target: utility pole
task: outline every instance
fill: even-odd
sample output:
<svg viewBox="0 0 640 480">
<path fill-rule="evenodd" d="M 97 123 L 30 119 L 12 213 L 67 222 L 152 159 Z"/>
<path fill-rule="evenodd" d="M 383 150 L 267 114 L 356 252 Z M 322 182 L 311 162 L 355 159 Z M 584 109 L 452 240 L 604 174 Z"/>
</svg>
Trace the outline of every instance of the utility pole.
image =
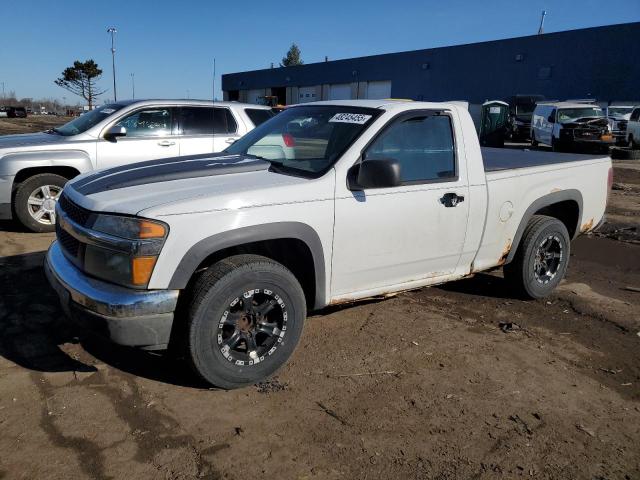
<svg viewBox="0 0 640 480">
<path fill-rule="evenodd" d="M 117 101 L 116 81 L 115 62 L 114 34 L 118 32 L 115 27 L 108 27 L 107 32 L 111 34 L 111 47 L 112 59 L 113 81 L 113 87 L 114 101 Z"/>
<path fill-rule="evenodd" d="M 542 12 L 540 24 L 538 32 L 538 35 L 542 35 L 544 30 L 544 23 L 545 17 L 547 12 L 544 9 Z"/>
<path fill-rule="evenodd" d="M 136 74 L 132 73 L 129 75 L 131 76 L 132 86 L 132 99 L 135 99 L 135 75 Z"/>
</svg>

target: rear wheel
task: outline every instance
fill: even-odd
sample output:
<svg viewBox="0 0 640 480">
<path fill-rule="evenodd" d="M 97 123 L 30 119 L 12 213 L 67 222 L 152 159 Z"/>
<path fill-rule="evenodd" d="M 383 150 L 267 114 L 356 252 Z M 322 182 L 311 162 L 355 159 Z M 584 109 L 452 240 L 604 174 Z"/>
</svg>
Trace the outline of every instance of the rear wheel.
<svg viewBox="0 0 640 480">
<path fill-rule="evenodd" d="M 570 249 L 570 238 L 567 229 L 563 223 L 556 218 L 540 215 L 534 215 L 528 223 L 517 251 L 512 261 L 504 267 L 504 278 L 519 296 L 534 299 L 546 297 L 551 293 L 564 277 L 568 264 Z"/>
<path fill-rule="evenodd" d="M 251 385 L 271 375 L 287 361 L 298 343 L 306 315 L 306 304 L 303 290 L 294 275 L 282 265 L 265 257 L 254 255 L 236 255 L 220 261 L 203 273 L 194 286 L 194 294 L 189 309 L 187 331 L 188 355 L 195 370 L 204 380 L 218 387 L 230 389 Z"/>
<path fill-rule="evenodd" d="M 27 179 L 18 188 L 14 200 L 14 211 L 19 221 L 29 230 L 35 232 L 49 232 L 54 231 L 56 219 L 55 214 L 55 207 L 65 184 L 69 180 L 62 176 L 49 173 L 35 175 Z"/>
</svg>

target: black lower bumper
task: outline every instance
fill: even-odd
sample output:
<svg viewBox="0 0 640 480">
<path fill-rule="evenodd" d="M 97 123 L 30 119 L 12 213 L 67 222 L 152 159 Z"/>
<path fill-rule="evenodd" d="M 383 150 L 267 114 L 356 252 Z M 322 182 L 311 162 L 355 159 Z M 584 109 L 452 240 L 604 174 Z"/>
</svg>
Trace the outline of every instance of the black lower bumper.
<svg viewBox="0 0 640 480">
<path fill-rule="evenodd" d="M 103 336 L 120 345 L 154 348 L 161 348 L 169 342 L 178 295 L 177 290 L 161 290 L 139 291 L 117 286 L 88 277 L 71 264 L 64 256 L 58 244 L 54 242 L 47 253 L 44 266 L 46 275 L 50 283 L 59 296 L 61 305 L 67 316 L 81 327 L 93 333 Z"/>
</svg>

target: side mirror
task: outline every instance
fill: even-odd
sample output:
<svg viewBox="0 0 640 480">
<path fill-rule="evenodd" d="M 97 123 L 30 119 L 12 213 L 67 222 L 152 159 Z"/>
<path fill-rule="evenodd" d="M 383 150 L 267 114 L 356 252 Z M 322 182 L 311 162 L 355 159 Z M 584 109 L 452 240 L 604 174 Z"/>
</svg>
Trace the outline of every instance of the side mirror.
<svg viewBox="0 0 640 480">
<path fill-rule="evenodd" d="M 114 125 L 114 126 L 109 127 L 103 136 L 105 140 L 112 141 L 116 141 L 118 137 L 122 137 L 127 135 L 127 131 L 125 127 L 119 126 Z"/>
<path fill-rule="evenodd" d="M 359 164 L 355 180 L 356 185 L 352 185 L 352 190 L 357 190 L 369 188 L 386 188 L 395 187 L 401 185 L 400 164 L 396 159 L 387 158 L 389 159 L 373 159 L 365 160 Z"/>
<path fill-rule="evenodd" d="M 549 123 L 555 123 L 555 116 L 556 115 L 553 114 L 549 115 L 548 119 L 547 119 Z"/>
</svg>

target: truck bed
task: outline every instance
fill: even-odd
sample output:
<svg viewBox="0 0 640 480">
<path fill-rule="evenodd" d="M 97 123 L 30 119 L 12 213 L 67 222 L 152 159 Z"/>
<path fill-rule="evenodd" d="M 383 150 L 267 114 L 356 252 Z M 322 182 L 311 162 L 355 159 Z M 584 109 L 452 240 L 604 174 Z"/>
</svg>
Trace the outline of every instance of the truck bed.
<svg viewBox="0 0 640 480">
<path fill-rule="evenodd" d="M 500 148 L 481 148 L 485 172 L 491 172 L 522 168 L 557 164 L 580 161 L 596 160 L 606 158 L 607 154 L 584 154 L 562 153 L 524 149 Z"/>
</svg>

